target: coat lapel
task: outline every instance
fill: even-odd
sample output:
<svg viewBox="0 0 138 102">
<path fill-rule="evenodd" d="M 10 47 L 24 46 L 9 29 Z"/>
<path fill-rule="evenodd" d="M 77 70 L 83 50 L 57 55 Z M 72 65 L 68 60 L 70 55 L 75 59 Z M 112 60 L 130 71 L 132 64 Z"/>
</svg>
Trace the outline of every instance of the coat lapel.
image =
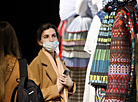
<svg viewBox="0 0 138 102">
<path fill-rule="evenodd" d="M 53 68 L 50 62 L 50 61 L 43 52 L 44 51 L 40 50 L 39 54 L 41 61 L 41 62 L 43 66 L 43 71 L 45 71 L 47 75 L 48 75 L 51 80 L 53 84 L 55 84 L 57 80 L 57 76 L 56 73 Z"/>
</svg>

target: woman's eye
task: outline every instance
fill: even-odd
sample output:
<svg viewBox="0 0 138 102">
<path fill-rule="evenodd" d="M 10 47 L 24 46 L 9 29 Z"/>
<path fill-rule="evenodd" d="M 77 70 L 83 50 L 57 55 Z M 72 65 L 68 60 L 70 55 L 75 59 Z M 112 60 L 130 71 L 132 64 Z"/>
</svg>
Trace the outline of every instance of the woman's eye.
<svg viewBox="0 0 138 102">
<path fill-rule="evenodd" d="M 51 36 L 56 37 L 55 33 L 54 35 Z"/>
<path fill-rule="evenodd" d="M 45 35 L 42 37 L 47 38 L 48 38 L 48 35 Z"/>
</svg>

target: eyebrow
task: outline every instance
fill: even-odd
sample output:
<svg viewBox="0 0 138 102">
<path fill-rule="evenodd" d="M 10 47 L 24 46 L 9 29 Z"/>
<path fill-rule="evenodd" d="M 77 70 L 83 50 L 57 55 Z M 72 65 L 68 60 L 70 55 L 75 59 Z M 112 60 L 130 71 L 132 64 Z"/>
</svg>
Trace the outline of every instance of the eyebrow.
<svg viewBox="0 0 138 102">
<path fill-rule="evenodd" d="M 47 35 L 50 35 L 46 33 L 44 33 Z M 52 35 L 55 34 L 57 33 L 53 33 Z"/>
</svg>

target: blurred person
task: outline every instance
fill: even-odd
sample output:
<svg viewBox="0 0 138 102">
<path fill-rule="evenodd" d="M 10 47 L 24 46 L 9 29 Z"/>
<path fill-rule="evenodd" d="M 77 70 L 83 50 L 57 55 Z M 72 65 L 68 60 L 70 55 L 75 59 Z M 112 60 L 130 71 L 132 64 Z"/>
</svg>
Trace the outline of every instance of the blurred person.
<svg viewBox="0 0 138 102">
<path fill-rule="evenodd" d="M 15 80 L 18 80 L 20 78 L 19 71 L 19 64 L 18 59 L 21 59 L 21 52 L 16 34 L 14 28 L 6 21 L 0 21 L 0 102 L 10 102 L 12 94 L 12 93 L 14 89 L 18 84 L 19 83 Z M 29 75 L 28 75 L 30 79 L 35 80 L 33 76 L 33 75 L 29 69 L 28 70 Z"/>
</svg>

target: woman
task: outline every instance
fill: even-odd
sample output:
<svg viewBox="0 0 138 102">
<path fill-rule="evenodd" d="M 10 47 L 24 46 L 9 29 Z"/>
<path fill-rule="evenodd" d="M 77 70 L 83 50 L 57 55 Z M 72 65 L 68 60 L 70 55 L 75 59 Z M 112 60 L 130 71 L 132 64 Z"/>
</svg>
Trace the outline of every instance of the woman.
<svg viewBox="0 0 138 102">
<path fill-rule="evenodd" d="M 4 21 L 0 21 L 0 102 L 10 102 L 11 96 L 14 89 L 17 85 L 19 83 L 15 80 L 18 79 L 20 77 L 19 74 L 19 64 L 18 59 L 22 58 L 21 57 L 20 49 L 19 46 L 15 31 L 14 30 L 13 28 L 8 22 Z M 29 75 L 29 78 L 33 80 L 33 75 L 28 69 L 29 73 L 28 71 Z"/>
<path fill-rule="evenodd" d="M 29 66 L 34 74 L 35 77 L 40 86 L 43 96 L 45 100 L 45 101 L 54 102 L 66 102 L 68 101 L 68 97 L 74 93 L 76 89 L 76 85 L 75 84 L 71 79 L 70 77 L 63 74 L 64 70 L 67 69 L 65 65 L 63 60 L 58 57 L 60 56 L 57 55 L 55 50 L 59 43 L 58 40 L 58 35 L 57 30 L 55 26 L 49 23 L 46 23 L 39 27 L 39 28 L 37 31 L 37 41 L 41 49 L 39 52 L 37 57 L 31 62 Z"/>
</svg>

